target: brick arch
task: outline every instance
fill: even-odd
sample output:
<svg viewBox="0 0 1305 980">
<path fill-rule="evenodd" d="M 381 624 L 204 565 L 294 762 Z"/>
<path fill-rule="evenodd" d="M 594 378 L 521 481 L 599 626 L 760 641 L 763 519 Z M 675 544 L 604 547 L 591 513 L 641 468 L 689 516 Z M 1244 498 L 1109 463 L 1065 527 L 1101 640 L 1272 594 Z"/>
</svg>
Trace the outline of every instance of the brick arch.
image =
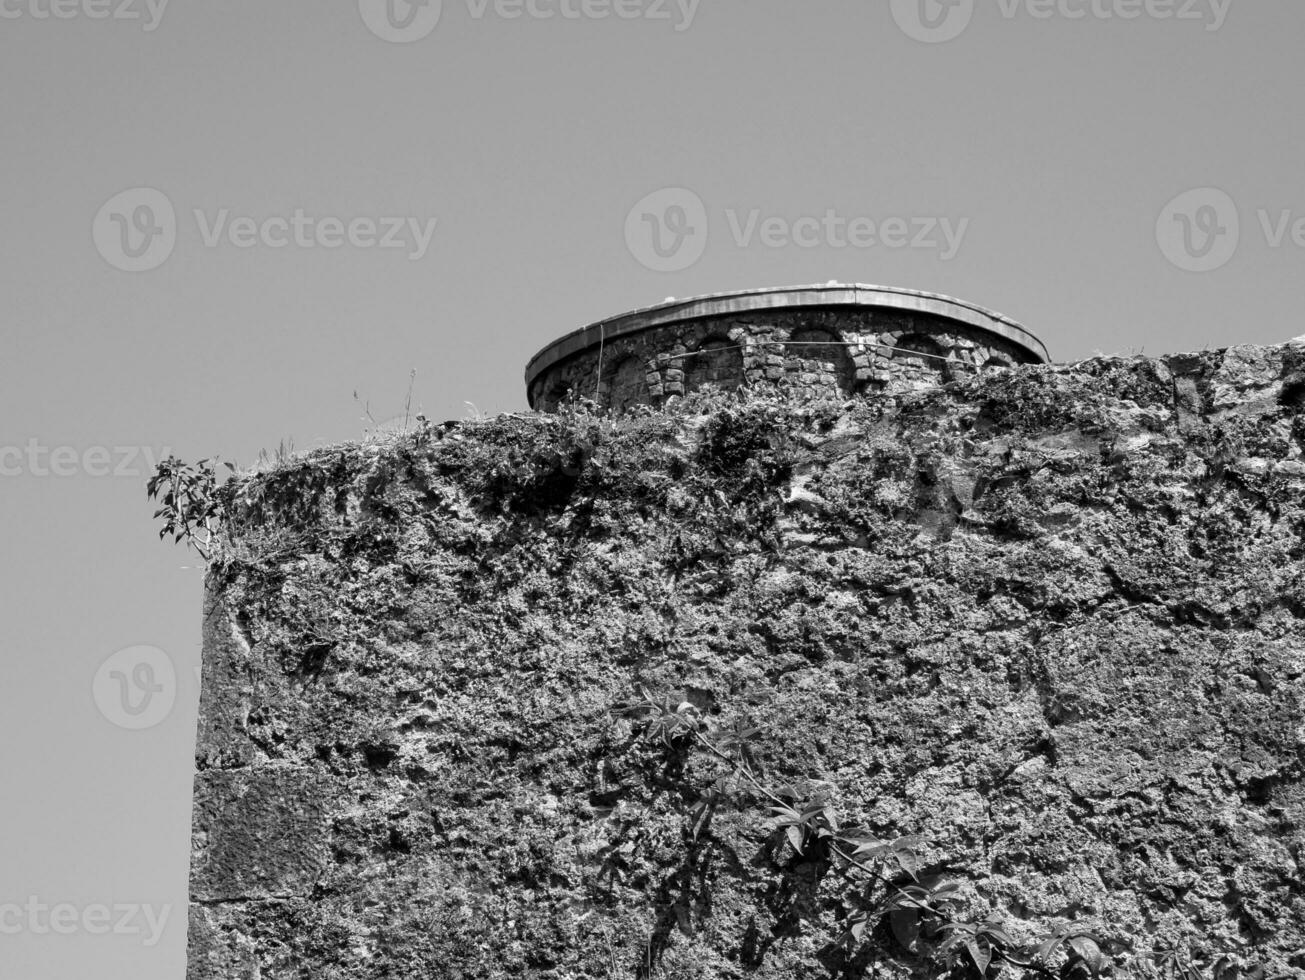
<svg viewBox="0 0 1305 980">
<path fill-rule="evenodd" d="M 905 361 L 912 361 L 926 367 L 941 371 L 945 363 L 941 358 L 946 358 L 946 352 L 940 343 L 928 334 L 918 333 L 911 333 L 903 336 L 893 344 L 894 359 L 901 359 Z"/>
<path fill-rule="evenodd" d="M 983 369 L 1010 369 L 1016 365 L 1009 357 L 1004 354 L 998 353 L 989 353 L 983 365 Z"/>
<path fill-rule="evenodd" d="M 608 399 L 609 408 L 614 411 L 622 411 L 634 406 L 651 404 L 646 380 L 647 372 L 647 363 L 637 356 L 632 355 L 619 360 L 609 374 L 607 379 L 609 392 Z"/>
<path fill-rule="evenodd" d="M 951 367 L 946 360 L 948 352 L 936 338 L 926 333 L 912 332 L 903 335 L 893 343 L 892 360 L 900 380 L 910 386 L 930 386 L 952 379 Z"/>
<path fill-rule="evenodd" d="M 744 362 L 740 346 L 726 337 L 714 336 L 706 339 L 684 359 L 684 388 L 686 393 L 697 390 L 707 385 L 712 385 L 731 390 L 741 387 L 744 380 Z"/>
<path fill-rule="evenodd" d="M 893 361 L 900 368 L 906 369 L 919 380 L 927 378 L 946 378 L 951 376 L 951 369 L 947 361 L 947 350 L 937 338 L 923 333 L 903 334 L 894 344 Z"/>
<path fill-rule="evenodd" d="M 832 380 L 839 390 L 846 392 L 852 388 L 854 368 L 847 346 L 830 330 L 813 328 L 795 331 L 790 338 L 791 344 L 787 361 L 795 368 L 798 374 L 815 374 L 821 386 L 829 384 L 828 376 L 832 374 Z"/>
</svg>

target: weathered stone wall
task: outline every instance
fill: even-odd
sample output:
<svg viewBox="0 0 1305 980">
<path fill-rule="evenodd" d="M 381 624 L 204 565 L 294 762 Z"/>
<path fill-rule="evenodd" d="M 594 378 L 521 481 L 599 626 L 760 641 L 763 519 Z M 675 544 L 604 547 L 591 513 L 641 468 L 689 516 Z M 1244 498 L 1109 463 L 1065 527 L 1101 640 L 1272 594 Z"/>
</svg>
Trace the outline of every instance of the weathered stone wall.
<svg viewBox="0 0 1305 980">
<path fill-rule="evenodd" d="M 613 339 L 603 345 L 600 383 L 598 349 L 585 350 L 543 372 L 532 384 L 532 405 L 551 412 L 570 392 L 620 410 L 636 404 L 657 404 L 666 397 L 688 393 L 707 383 L 731 389 L 745 383 L 766 383 L 816 394 L 893 392 L 941 384 L 960 373 L 1027 363 L 1028 353 L 999 336 L 932 315 L 895 310 L 807 310 L 777 311 L 718 317 L 653 329 Z"/>
<path fill-rule="evenodd" d="M 1277 979 L 1305 974 L 1305 348 L 1283 346 L 980 373 L 889 399 L 787 399 L 781 390 L 692 397 L 669 411 L 629 415 L 515 415 L 425 429 L 389 444 L 321 450 L 244 484 L 207 584 L 194 834 L 189 980 L 285 980 L 665 978 L 691 980 L 941 976 L 880 929 L 852 949 L 834 945 L 846 923 L 844 880 L 782 849 L 756 803 L 724 803 L 698 838 L 687 831 L 686 808 L 726 770 L 709 752 L 690 751 L 673 766 L 615 711 L 639 683 L 689 701 L 716 723 L 755 721 L 757 769 L 886 837 L 920 834 L 925 865 L 960 881 L 967 920 L 998 919 L 1018 943 L 1074 921 L 1103 938 L 1121 976 L 1144 976 L 1172 950 L 1207 978 L 1219 957 Z"/>
</svg>

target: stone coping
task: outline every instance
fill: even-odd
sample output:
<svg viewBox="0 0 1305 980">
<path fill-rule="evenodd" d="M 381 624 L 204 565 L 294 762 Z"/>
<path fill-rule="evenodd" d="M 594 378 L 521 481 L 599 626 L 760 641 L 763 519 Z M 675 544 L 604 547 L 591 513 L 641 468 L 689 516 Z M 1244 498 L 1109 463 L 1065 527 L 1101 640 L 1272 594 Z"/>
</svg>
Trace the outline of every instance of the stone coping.
<svg viewBox="0 0 1305 980">
<path fill-rule="evenodd" d="M 1034 359 L 1045 364 L 1051 360 L 1044 344 L 1021 324 L 999 313 L 945 295 L 894 287 L 860 284 L 827 283 L 823 285 L 765 288 L 709 294 L 682 300 L 671 300 L 593 323 L 557 339 L 538 352 L 527 365 L 525 373 L 527 386 L 553 365 L 602 342 L 651 329 L 696 320 L 767 310 L 789 310 L 849 307 L 893 309 L 933 315 L 996 334 L 1026 350 Z"/>
</svg>

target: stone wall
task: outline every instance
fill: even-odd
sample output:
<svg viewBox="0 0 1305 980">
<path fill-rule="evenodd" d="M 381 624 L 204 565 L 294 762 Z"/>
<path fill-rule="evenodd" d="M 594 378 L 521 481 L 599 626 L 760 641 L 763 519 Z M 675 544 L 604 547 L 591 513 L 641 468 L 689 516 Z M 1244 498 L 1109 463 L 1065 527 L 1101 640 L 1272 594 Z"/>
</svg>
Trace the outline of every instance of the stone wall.
<svg viewBox="0 0 1305 980">
<path fill-rule="evenodd" d="M 621 410 L 638 404 L 657 404 L 669 396 L 684 394 L 708 384 L 734 389 L 744 383 L 769 383 L 810 393 L 891 393 L 936 385 L 965 373 L 1028 362 L 1028 352 L 999 336 L 936 316 L 895 310 L 806 310 L 776 311 L 710 318 L 618 337 L 602 345 L 600 380 L 598 348 L 583 351 L 541 373 L 531 388 L 531 402 L 538 410 L 551 411 L 570 393 L 596 400 L 599 404 Z"/>
<path fill-rule="evenodd" d="M 189 980 L 651 980 L 939 979 L 946 971 L 887 927 L 846 945 L 847 881 L 786 849 L 759 800 L 730 796 L 696 832 L 687 808 L 729 770 L 702 749 L 676 756 L 640 740 L 620 710 L 641 683 L 723 727 L 753 722 L 756 771 L 885 839 L 918 835 L 921 865 L 958 882 L 963 921 L 996 920 L 1021 945 L 1075 922 L 1100 938 L 1120 977 L 1150 977 L 1173 956 L 1200 975 L 1275 980 L 1305 976 L 1305 346 L 1284 346 L 980 372 L 888 399 L 808 399 L 765 387 L 742 397 L 704 394 L 684 412 L 524 414 L 422 428 L 390 443 L 323 449 L 242 483 L 207 578 L 192 861 Z M 745 360 L 745 370 L 818 375 L 832 353 L 815 347 L 807 364 Z"/>
</svg>

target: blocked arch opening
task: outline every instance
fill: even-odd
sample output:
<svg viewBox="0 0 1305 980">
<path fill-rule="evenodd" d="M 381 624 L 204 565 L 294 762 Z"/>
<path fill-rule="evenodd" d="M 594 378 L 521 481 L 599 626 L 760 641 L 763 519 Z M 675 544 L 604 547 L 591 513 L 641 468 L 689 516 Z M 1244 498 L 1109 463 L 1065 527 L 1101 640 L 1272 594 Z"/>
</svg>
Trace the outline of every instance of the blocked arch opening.
<svg viewBox="0 0 1305 980">
<path fill-rule="evenodd" d="M 647 372 L 646 362 L 636 356 L 628 356 L 618 362 L 608 376 L 608 406 L 611 411 L 623 411 L 635 406 L 651 404 L 646 380 Z"/>
<path fill-rule="evenodd" d="M 893 361 L 898 371 L 903 371 L 920 381 L 932 381 L 939 382 L 949 380 L 951 376 L 951 366 L 948 362 L 946 351 L 934 337 L 921 333 L 910 333 L 903 336 L 893 344 Z"/>
<path fill-rule="evenodd" d="M 559 379 L 552 382 L 547 386 L 544 401 L 544 408 L 548 411 L 555 411 L 565 402 L 572 392 L 572 387 L 568 382 Z"/>
<path fill-rule="evenodd" d="M 847 348 L 832 331 L 821 329 L 808 329 L 795 332 L 790 338 L 787 361 L 801 373 L 832 374 L 836 385 L 840 391 L 847 392 L 851 390 L 854 372 L 853 362 Z"/>
<path fill-rule="evenodd" d="M 933 338 L 927 334 L 913 333 L 901 337 L 893 346 L 895 358 L 920 364 L 924 366 L 940 370 L 944 365 L 946 355 L 941 345 Z"/>
<path fill-rule="evenodd" d="M 702 389 L 707 386 L 713 386 L 732 391 L 742 386 L 744 379 L 744 365 L 742 351 L 739 346 L 727 338 L 718 336 L 707 339 L 684 358 L 684 389 L 686 393 Z"/>
</svg>

